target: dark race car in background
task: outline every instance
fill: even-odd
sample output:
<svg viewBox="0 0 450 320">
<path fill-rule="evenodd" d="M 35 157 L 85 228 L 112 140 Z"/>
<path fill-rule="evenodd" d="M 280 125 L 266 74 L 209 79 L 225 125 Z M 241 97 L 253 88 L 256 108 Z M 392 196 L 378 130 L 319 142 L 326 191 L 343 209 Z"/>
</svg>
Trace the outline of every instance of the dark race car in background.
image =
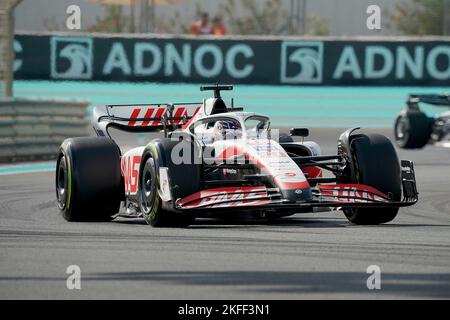
<svg viewBox="0 0 450 320">
<path fill-rule="evenodd" d="M 199 103 L 172 103 L 98 106 L 94 110 L 94 127 L 97 137 L 71 138 L 64 141 L 59 152 L 56 171 L 56 191 L 58 207 L 68 221 L 110 219 L 119 212 L 121 202 L 128 210 L 142 215 L 151 226 L 187 226 L 198 216 L 228 217 L 239 212 L 266 218 L 277 218 L 303 212 L 313 212 L 316 208 L 342 209 L 348 220 L 356 224 L 377 224 L 393 221 L 400 207 L 412 205 L 418 200 L 413 163 L 407 160 L 399 161 L 395 149 L 389 139 L 382 135 L 361 133 L 356 127 L 345 131 L 338 139 L 336 154 L 323 155 L 318 143 L 304 140 L 309 134 L 308 128 L 293 128 L 290 135 L 280 135 L 276 138 L 268 117 L 234 107 L 234 102 L 227 106 L 220 95 L 220 90 L 231 90 L 232 86 L 215 86 L 200 88 L 214 91 L 214 96 Z M 122 154 L 108 132 L 110 128 L 133 132 L 163 132 L 162 136 Z M 291 136 L 299 136 L 303 141 L 295 142 Z"/>
<path fill-rule="evenodd" d="M 407 101 L 407 108 L 402 110 L 396 119 L 394 131 L 396 141 L 399 147 L 409 149 L 423 148 L 427 144 L 442 141 L 448 137 L 450 133 L 450 110 L 443 113 L 436 117 L 427 116 L 419 107 L 419 103 L 423 103 L 446 108 L 450 108 L 450 96 L 447 94 L 438 95 L 430 94 L 411 94 Z"/>
</svg>

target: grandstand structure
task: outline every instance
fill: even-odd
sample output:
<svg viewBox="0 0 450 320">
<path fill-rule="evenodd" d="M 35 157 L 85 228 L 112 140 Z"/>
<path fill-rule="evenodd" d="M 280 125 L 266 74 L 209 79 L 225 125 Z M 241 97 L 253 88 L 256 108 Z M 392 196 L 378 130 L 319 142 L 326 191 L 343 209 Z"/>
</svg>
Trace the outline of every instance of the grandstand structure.
<svg viewBox="0 0 450 320">
<path fill-rule="evenodd" d="M 21 0 L 2 0 L 0 3 L 0 97 L 12 97 L 13 93 L 12 87 L 13 77 L 13 70 L 14 52 L 13 47 L 14 25 L 14 9 Z"/>
</svg>

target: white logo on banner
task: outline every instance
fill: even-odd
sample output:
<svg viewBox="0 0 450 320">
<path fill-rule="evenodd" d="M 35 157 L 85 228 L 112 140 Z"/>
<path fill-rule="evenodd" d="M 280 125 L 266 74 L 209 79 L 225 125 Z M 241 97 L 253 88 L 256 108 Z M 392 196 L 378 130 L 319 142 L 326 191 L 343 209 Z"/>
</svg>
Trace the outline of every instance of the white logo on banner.
<svg viewBox="0 0 450 320">
<path fill-rule="evenodd" d="M 14 53 L 16 54 L 16 58 L 13 64 L 13 71 L 15 72 L 19 70 L 22 66 L 23 62 L 22 60 L 17 58 L 17 54 L 18 54 L 22 53 L 23 49 L 21 44 L 18 40 L 14 40 L 13 45 Z M 3 44 L 0 38 L 0 52 L 2 52 L 3 48 L 2 49 Z M 0 59 L 0 71 L 4 70 L 3 69 L 2 62 Z"/>
<path fill-rule="evenodd" d="M 251 75 L 255 67 L 249 60 L 254 57 L 254 51 L 248 44 L 238 44 L 231 46 L 226 50 L 215 44 L 204 44 L 200 45 L 194 49 L 190 43 L 183 44 L 181 48 L 176 48 L 175 44 L 169 43 L 159 45 L 149 42 L 135 42 L 132 50 L 126 51 L 122 42 L 114 42 L 106 58 L 102 71 L 104 75 L 111 75 L 113 72 L 125 75 L 132 75 L 140 77 L 150 77 L 162 73 L 166 76 L 177 76 L 177 71 L 185 78 L 192 77 L 194 72 L 199 76 L 203 78 L 208 78 L 219 77 L 223 71 L 231 77 L 238 79 L 246 78 Z"/>
<path fill-rule="evenodd" d="M 281 49 L 281 76 L 280 81 L 283 83 L 322 83 L 323 63 L 323 42 L 291 41 L 283 41 Z"/>
<path fill-rule="evenodd" d="M 92 38 L 65 37 L 51 37 L 51 77 L 55 79 L 92 79 L 92 64 L 93 59 L 92 50 Z"/>
<path fill-rule="evenodd" d="M 333 79 L 341 79 L 346 77 L 350 79 L 385 79 L 393 75 L 395 79 L 408 80 L 408 73 L 410 73 L 414 79 L 424 79 L 428 74 L 432 79 L 441 80 L 446 80 L 450 79 L 450 46 L 442 45 L 438 45 L 434 47 L 426 53 L 424 46 L 420 45 L 414 47 L 410 49 L 403 45 L 398 45 L 397 48 L 378 45 L 367 45 L 362 53 L 363 56 L 359 57 L 354 47 L 350 45 L 346 45 L 343 49 L 332 76 Z"/>
</svg>

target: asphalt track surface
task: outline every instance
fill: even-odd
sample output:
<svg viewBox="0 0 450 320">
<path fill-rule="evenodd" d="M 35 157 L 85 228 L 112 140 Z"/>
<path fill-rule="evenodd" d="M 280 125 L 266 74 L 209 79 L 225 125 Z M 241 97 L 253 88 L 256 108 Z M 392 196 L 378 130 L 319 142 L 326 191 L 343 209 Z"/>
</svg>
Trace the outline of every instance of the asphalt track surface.
<svg viewBox="0 0 450 320">
<path fill-rule="evenodd" d="M 428 146 L 423 151 L 399 151 L 400 158 L 414 160 L 420 199 L 418 205 L 402 209 L 393 223 L 377 226 L 356 226 L 349 223 L 341 212 L 327 212 L 295 215 L 273 223 L 248 221 L 227 223 L 204 219 L 185 229 L 157 229 L 146 225 L 142 219 L 120 217 L 109 223 L 68 223 L 60 215 L 55 207 L 54 172 L 29 173 L 0 176 L 0 299 L 193 299 L 306 299 L 310 298 L 345 299 L 450 298 L 450 149 Z M 339 129 L 312 129 L 310 138 L 320 142 L 324 153 L 334 153 Z M 66 285 L 66 267 L 77 264 L 81 269 L 81 290 L 67 290 Z M 381 269 L 381 290 L 368 290 L 366 284 L 368 276 L 366 270 L 369 265 L 378 265 Z M 390 130 L 377 130 L 390 135 Z"/>
</svg>

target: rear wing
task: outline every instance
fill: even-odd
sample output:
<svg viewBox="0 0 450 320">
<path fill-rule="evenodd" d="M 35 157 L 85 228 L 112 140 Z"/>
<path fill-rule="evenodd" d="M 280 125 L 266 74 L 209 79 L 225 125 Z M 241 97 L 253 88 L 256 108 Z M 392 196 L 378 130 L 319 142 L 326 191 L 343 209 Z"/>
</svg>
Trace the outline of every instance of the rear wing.
<svg viewBox="0 0 450 320">
<path fill-rule="evenodd" d="M 185 124 L 201 109 L 203 103 L 175 103 L 171 104 L 163 103 L 158 104 L 108 105 L 95 107 L 93 113 L 93 126 L 98 136 L 109 136 L 108 129 L 112 127 L 123 131 L 132 132 L 152 132 L 163 131 L 166 135 L 168 131 L 172 131 L 182 127 Z"/>
<path fill-rule="evenodd" d="M 424 103 L 433 105 L 438 106 L 445 106 L 450 107 L 450 95 L 448 94 L 443 94 L 439 95 L 435 94 L 410 94 L 407 103 L 409 108 L 418 108 L 418 103 Z"/>
</svg>

